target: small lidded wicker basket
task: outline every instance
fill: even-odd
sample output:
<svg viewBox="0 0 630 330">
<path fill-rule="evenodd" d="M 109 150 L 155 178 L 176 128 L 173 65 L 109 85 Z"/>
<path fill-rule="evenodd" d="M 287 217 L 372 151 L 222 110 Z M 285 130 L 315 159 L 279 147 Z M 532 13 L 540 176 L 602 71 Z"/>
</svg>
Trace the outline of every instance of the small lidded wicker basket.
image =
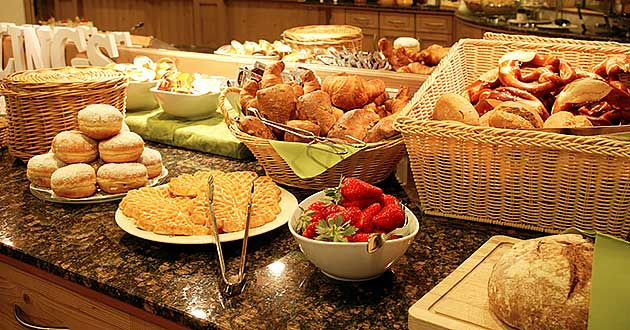
<svg viewBox="0 0 630 330">
<path fill-rule="evenodd" d="M 344 48 L 350 51 L 360 51 L 362 47 L 363 34 L 361 28 L 348 25 L 310 25 L 297 27 L 285 30 L 282 34 L 283 41 L 295 50 L 312 50 L 321 49 L 325 50 L 330 47 L 340 49 Z"/>
<path fill-rule="evenodd" d="M 87 67 L 69 67 L 50 69 L 43 69 L 15 72 L 5 77 L 0 84 L 0 94 L 5 95 L 8 121 L 8 142 L 9 152 L 14 156 L 23 160 L 27 160 L 33 156 L 47 152 L 55 135 L 61 131 L 74 129 L 78 128 L 77 113 L 90 104 L 110 104 L 124 113 L 128 81 L 124 74 L 110 69 L 86 66 Z"/>
</svg>

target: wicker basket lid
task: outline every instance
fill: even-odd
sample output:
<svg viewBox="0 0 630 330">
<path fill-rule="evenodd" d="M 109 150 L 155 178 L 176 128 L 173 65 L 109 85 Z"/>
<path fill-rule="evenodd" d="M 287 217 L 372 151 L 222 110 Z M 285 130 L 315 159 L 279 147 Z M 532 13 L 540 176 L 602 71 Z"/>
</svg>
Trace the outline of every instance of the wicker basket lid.
<svg viewBox="0 0 630 330">
<path fill-rule="evenodd" d="M 41 88 L 65 85 L 116 82 L 127 79 L 124 73 L 102 67 L 85 66 L 83 67 L 70 67 L 54 68 L 20 71 L 8 75 L 3 79 L 2 83 L 9 88 L 14 87 L 25 89 L 34 88 L 41 89 Z"/>
<path fill-rule="evenodd" d="M 358 38 L 362 38 L 362 32 L 361 28 L 349 25 L 310 25 L 308 26 L 302 26 L 289 29 L 284 31 L 282 35 L 284 39 L 300 42 L 307 42 L 307 43 L 324 41 L 322 42 L 353 40 Z"/>
</svg>

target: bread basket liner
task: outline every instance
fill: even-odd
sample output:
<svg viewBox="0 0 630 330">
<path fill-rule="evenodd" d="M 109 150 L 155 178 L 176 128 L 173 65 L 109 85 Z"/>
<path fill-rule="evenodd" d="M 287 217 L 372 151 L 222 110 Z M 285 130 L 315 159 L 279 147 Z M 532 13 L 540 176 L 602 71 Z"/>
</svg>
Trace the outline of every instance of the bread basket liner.
<svg viewBox="0 0 630 330">
<path fill-rule="evenodd" d="M 455 44 L 414 96 L 394 125 L 403 135 L 410 161 L 413 177 L 423 211 L 428 214 L 509 226 L 553 233 L 557 233 L 568 227 L 597 230 L 605 233 L 624 236 L 630 233 L 630 153 L 630 143 L 596 136 L 572 136 L 545 132 L 472 126 L 457 122 L 430 120 L 438 96 L 448 92 L 460 93 L 483 73 L 495 66 L 502 55 L 512 50 L 528 50 L 559 55 L 577 67 L 588 68 L 600 62 L 606 55 L 627 53 L 630 48 L 599 45 L 591 46 L 584 42 L 570 43 L 533 43 L 516 41 L 463 39 Z"/>
<path fill-rule="evenodd" d="M 239 130 L 238 126 L 229 113 L 232 108 L 241 109 L 236 98 L 230 98 L 230 94 L 240 93 L 240 89 L 232 87 L 223 90 L 219 98 L 219 107 L 223 113 L 227 125 L 231 132 L 249 148 L 269 176 L 275 181 L 285 185 L 306 189 L 319 190 L 337 185 L 341 176 L 359 178 L 367 182 L 374 183 L 380 182 L 389 176 L 405 153 L 404 143 L 401 136 L 374 143 L 369 143 L 363 149 L 348 147 L 348 154 L 341 156 L 336 156 L 324 151 L 314 151 L 304 143 L 273 141 L 252 136 Z M 310 155 L 315 155 L 316 159 L 311 158 Z"/>
</svg>

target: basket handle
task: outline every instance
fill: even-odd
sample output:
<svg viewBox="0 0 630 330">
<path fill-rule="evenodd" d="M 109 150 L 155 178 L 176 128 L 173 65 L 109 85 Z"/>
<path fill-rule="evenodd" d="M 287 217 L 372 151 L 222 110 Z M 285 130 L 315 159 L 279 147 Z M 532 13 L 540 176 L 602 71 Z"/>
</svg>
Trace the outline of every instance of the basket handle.
<svg viewBox="0 0 630 330">
<path fill-rule="evenodd" d="M 240 95 L 241 88 L 235 87 L 229 87 L 223 90 L 222 90 L 218 98 L 218 104 L 221 111 L 223 115 L 225 121 L 228 127 L 232 125 L 234 121 L 230 116 L 229 112 L 226 106 L 227 99 L 227 95 L 231 93 L 239 93 Z"/>
</svg>

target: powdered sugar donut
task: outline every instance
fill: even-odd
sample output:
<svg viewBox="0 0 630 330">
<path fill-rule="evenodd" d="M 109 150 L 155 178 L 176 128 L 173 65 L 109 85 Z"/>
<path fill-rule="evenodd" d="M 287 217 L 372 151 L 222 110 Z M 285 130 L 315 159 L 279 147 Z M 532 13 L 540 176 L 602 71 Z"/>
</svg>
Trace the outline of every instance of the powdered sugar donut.
<svg viewBox="0 0 630 330">
<path fill-rule="evenodd" d="M 97 173 L 97 182 L 99 186 L 104 192 L 111 193 L 122 193 L 145 186 L 148 181 L 147 168 L 143 165 L 139 163 L 108 163 L 100 167 Z"/>
<path fill-rule="evenodd" d="M 148 176 L 149 178 L 153 178 L 158 176 L 161 174 L 163 165 L 162 162 L 162 158 L 160 152 L 151 148 L 145 147 L 143 153 L 137 161 L 142 164 L 147 168 Z"/>
<path fill-rule="evenodd" d="M 88 164 L 81 163 L 79 164 L 73 164 L 57 169 L 51 176 L 51 188 L 56 195 L 69 198 L 79 198 L 91 196 L 96 192 L 96 175 L 94 169 Z"/>
<path fill-rule="evenodd" d="M 123 132 L 107 140 L 99 141 L 98 148 L 101 159 L 108 163 L 123 163 L 136 161 L 142 153 L 144 149 L 144 141 L 138 134 L 131 132 Z"/>
<path fill-rule="evenodd" d="M 64 131 L 57 134 L 52 141 L 52 150 L 56 157 L 62 161 L 69 164 L 76 163 L 88 163 L 94 160 L 98 157 L 98 143 L 93 139 L 78 131 L 73 130 L 71 131 Z"/>
<path fill-rule="evenodd" d="M 116 108 L 110 105 L 104 104 L 92 104 L 79 111 L 77 116 L 79 128 L 81 131 L 90 137 L 99 140 L 108 138 L 117 134 L 121 131 L 124 115 Z"/>
<path fill-rule="evenodd" d="M 26 175 L 29 181 L 36 186 L 50 188 L 50 181 L 52 173 L 62 167 L 67 166 L 64 162 L 60 160 L 52 153 L 47 153 L 45 154 L 37 155 L 28 160 Z"/>
</svg>

